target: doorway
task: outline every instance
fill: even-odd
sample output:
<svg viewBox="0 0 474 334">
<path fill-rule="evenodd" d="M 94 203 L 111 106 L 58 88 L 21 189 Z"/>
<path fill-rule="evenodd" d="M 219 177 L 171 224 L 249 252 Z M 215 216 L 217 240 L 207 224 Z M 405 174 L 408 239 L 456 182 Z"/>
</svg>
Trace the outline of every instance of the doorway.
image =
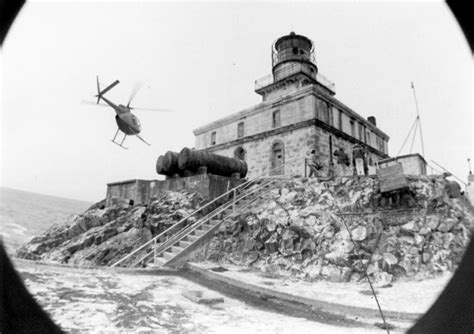
<svg viewBox="0 0 474 334">
<path fill-rule="evenodd" d="M 284 144 L 280 141 L 276 141 L 278 142 L 273 143 L 271 150 L 271 166 L 270 175 L 283 175 L 284 173 L 284 163 L 285 159 L 284 152 Z"/>
</svg>

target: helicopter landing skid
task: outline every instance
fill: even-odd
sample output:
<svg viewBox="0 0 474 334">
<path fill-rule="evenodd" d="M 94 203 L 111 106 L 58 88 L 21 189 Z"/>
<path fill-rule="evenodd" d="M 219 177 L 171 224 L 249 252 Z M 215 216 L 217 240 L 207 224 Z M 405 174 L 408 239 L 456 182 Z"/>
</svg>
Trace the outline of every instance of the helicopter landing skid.
<svg viewBox="0 0 474 334">
<path fill-rule="evenodd" d="M 116 142 L 113 140 L 111 140 L 113 143 L 122 148 L 126 150 L 128 150 L 128 147 L 126 147 L 117 142 Z"/>
<path fill-rule="evenodd" d="M 142 137 L 137 134 L 136 135 L 137 137 L 147 145 L 150 146 L 152 145 L 150 144 L 142 138 Z"/>
<path fill-rule="evenodd" d="M 117 133 L 116 131 L 114 138 L 111 141 L 115 144 L 126 150 L 128 149 L 127 147 L 123 146 L 123 144 L 127 136 L 127 134 L 124 134 L 123 138 L 121 142 L 121 143 L 116 142 L 115 140 L 120 130 L 121 129 L 117 129 Z"/>
</svg>

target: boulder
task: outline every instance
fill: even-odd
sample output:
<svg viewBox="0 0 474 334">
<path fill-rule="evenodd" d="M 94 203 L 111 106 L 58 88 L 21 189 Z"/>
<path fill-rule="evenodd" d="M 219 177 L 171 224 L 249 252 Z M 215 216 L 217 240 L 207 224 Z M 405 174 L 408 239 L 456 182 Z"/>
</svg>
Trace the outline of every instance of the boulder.
<svg viewBox="0 0 474 334">
<path fill-rule="evenodd" d="M 437 216 L 430 216 L 428 221 L 427 226 L 428 227 L 432 230 L 438 229 L 437 228 L 440 222 L 440 218 Z"/>
<path fill-rule="evenodd" d="M 413 233 L 419 231 L 419 229 L 418 227 L 414 221 L 411 221 L 401 226 L 401 230 L 406 232 Z"/>
<path fill-rule="evenodd" d="M 431 233 L 431 228 L 429 227 L 423 227 L 419 230 L 418 234 L 422 236 L 426 236 L 427 234 Z"/>
<path fill-rule="evenodd" d="M 437 228 L 438 231 L 443 232 L 445 233 L 450 231 L 457 222 L 457 219 L 453 218 L 447 218 L 439 224 Z"/>
<path fill-rule="evenodd" d="M 272 234 L 270 238 L 269 239 L 265 241 L 264 246 L 265 244 L 265 250 L 269 253 L 273 253 L 277 251 L 278 249 L 278 239 L 276 234 Z"/>
<path fill-rule="evenodd" d="M 383 259 L 386 264 L 387 262 L 387 265 L 392 266 L 398 263 L 398 260 L 396 256 L 391 253 L 384 253 L 383 255 Z"/>
<path fill-rule="evenodd" d="M 362 226 L 357 226 L 352 232 L 352 239 L 355 241 L 362 241 L 366 239 L 367 237 L 367 231 L 366 227 Z"/>
<path fill-rule="evenodd" d="M 375 284 L 379 286 L 385 286 L 391 283 L 393 278 L 393 275 L 382 271 L 383 272 L 378 272 L 374 274 Z"/>
</svg>

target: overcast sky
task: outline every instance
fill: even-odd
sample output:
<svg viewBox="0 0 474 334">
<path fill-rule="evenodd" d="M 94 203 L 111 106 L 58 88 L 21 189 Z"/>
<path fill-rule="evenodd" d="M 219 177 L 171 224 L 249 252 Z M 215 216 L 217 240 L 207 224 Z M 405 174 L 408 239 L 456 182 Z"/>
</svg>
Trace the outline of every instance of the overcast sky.
<svg viewBox="0 0 474 334">
<path fill-rule="evenodd" d="M 105 197 L 106 183 L 133 178 L 162 179 L 155 172 L 156 158 L 167 151 L 195 146 L 192 129 L 258 103 L 262 100 L 254 91 L 254 81 L 271 72 L 270 48 L 275 39 L 293 30 L 314 40 L 318 70 L 336 84 L 336 97 L 363 116 L 375 116 L 379 127 L 390 136 L 389 154 L 396 155 L 417 115 L 409 81 L 414 81 L 420 109 L 426 160 L 434 160 L 463 178 L 468 174 L 467 158 L 472 156 L 472 57 L 461 31 L 447 6 L 443 2 L 403 3 L 308 3 L 295 5 L 287 2 L 263 3 L 168 3 L 152 2 L 80 3 L 29 2 L 25 5 L 13 25 L 3 47 L 2 108 L 1 185 L 14 188 L 95 202 Z M 113 110 L 81 104 L 81 100 L 90 99 L 95 92 L 95 75 L 106 85 L 117 78 L 122 82 L 107 94 L 112 101 L 125 104 L 136 81 L 146 84 L 136 97 L 133 105 L 150 108 L 171 108 L 173 113 L 136 111 L 143 125 L 142 136 L 153 145 L 149 147 L 133 136 L 126 139 L 127 151 L 110 142 L 116 130 Z M 419 140 L 413 150 L 421 153 Z M 410 142 L 402 153 L 408 153 Z"/>
</svg>

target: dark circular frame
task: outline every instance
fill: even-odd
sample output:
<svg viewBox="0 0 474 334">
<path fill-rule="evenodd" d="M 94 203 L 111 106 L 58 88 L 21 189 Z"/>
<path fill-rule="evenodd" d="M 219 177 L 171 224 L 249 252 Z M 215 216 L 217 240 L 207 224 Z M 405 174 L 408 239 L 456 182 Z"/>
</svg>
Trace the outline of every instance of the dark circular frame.
<svg viewBox="0 0 474 334">
<path fill-rule="evenodd" d="M 474 245 L 472 237 L 460 264 L 454 275 L 436 301 L 408 332 L 409 334 L 420 333 L 474 333 Z M 457 20 L 464 34 L 472 52 L 473 52 L 473 40 L 474 30 L 473 17 L 469 2 L 463 2 L 447 1 L 447 5 Z M 11 25 L 24 4 L 24 0 L 15 1 L 0 0 L 0 49 Z M 0 239 L 0 270 L 2 291 L 5 287 L 6 278 L 18 277 L 13 267 L 11 267 L 12 272 L 7 274 L 5 270 L 10 262 Z M 10 309 L 6 300 L 0 300 L 0 312 L 2 316 L 0 320 L 0 329 L 4 330 L 6 315 L 14 310 Z M 43 329 L 47 329 L 51 332 L 57 332 L 58 328 L 47 319 L 43 319 Z M 40 310 L 36 310 L 40 319 L 46 315 Z M 33 324 L 27 324 L 23 323 L 24 329 L 31 329 Z M 16 280 L 16 286 L 22 285 L 21 280 Z M 26 297 L 27 291 L 23 288 L 22 292 Z M 5 291 L 0 292 L 3 297 Z"/>
</svg>

